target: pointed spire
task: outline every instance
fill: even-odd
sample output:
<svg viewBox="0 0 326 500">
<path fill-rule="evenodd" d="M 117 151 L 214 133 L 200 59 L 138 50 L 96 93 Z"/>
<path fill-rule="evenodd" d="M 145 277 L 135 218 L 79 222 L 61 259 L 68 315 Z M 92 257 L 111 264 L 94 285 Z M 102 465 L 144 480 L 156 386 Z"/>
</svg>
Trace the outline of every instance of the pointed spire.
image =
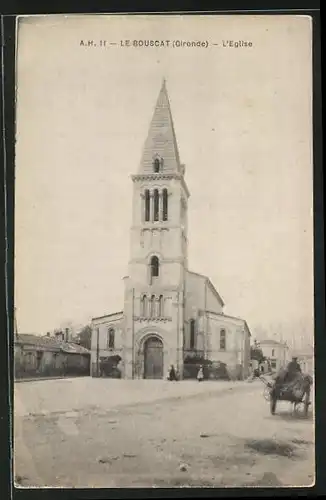
<svg viewBox="0 0 326 500">
<path fill-rule="evenodd" d="M 153 173 L 153 165 L 155 158 L 162 160 L 162 170 L 166 173 L 178 173 L 182 171 L 180 163 L 178 148 L 176 138 L 167 90 L 165 77 L 163 79 L 161 89 L 158 97 L 145 144 L 139 169 L 139 173 Z"/>
</svg>

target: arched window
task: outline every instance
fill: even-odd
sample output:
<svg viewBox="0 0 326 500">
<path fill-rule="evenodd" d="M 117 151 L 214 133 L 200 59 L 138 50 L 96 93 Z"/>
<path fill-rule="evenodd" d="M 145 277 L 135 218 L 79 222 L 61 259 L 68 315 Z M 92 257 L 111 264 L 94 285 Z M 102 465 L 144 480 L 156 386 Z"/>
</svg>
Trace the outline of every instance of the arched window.
<svg viewBox="0 0 326 500">
<path fill-rule="evenodd" d="M 223 329 L 221 329 L 220 332 L 220 350 L 226 350 L 226 331 Z"/>
<path fill-rule="evenodd" d="M 162 192 L 163 200 L 163 221 L 167 221 L 168 219 L 168 193 L 167 189 L 163 189 L 163 194 Z"/>
<path fill-rule="evenodd" d="M 157 158 L 156 158 L 153 163 L 153 167 L 154 173 L 159 173 L 160 171 L 160 160 Z"/>
<path fill-rule="evenodd" d="M 150 193 L 148 189 L 146 189 L 145 192 L 145 221 L 149 221 L 150 219 Z"/>
<path fill-rule="evenodd" d="M 159 305 L 158 310 L 158 316 L 161 317 L 163 316 L 163 297 L 164 296 L 160 295 L 159 300 L 158 307 Z"/>
<path fill-rule="evenodd" d="M 109 350 L 110 349 L 114 349 L 115 345 L 115 332 L 113 328 L 110 328 L 108 331 L 108 342 L 107 342 Z"/>
<path fill-rule="evenodd" d="M 151 296 L 150 305 L 150 317 L 152 317 L 152 319 L 155 315 L 155 296 L 153 295 Z"/>
<path fill-rule="evenodd" d="M 272 349 L 272 357 L 274 357 L 275 353 L 275 349 Z"/>
<path fill-rule="evenodd" d="M 141 315 L 142 317 L 146 317 L 148 313 L 148 309 L 147 308 L 148 304 L 147 297 L 146 295 L 143 295 L 141 299 Z"/>
<path fill-rule="evenodd" d="M 195 319 L 191 319 L 190 322 L 190 349 L 194 349 L 195 347 Z"/>
<path fill-rule="evenodd" d="M 153 256 L 151 259 L 150 263 L 151 271 L 151 277 L 158 277 L 159 275 L 159 260 L 157 256 Z"/>
<path fill-rule="evenodd" d="M 159 193 L 157 189 L 155 189 L 154 192 L 154 221 L 158 221 L 159 219 Z"/>
</svg>

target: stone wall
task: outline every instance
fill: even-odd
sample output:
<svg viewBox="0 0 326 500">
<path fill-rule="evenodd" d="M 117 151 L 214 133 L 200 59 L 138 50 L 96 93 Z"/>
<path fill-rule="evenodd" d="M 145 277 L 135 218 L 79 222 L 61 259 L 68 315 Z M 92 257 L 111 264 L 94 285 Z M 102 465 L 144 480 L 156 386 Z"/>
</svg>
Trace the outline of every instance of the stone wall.
<svg viewBox="0 0 326 500">
<path fill-rule="evenodd" d="M 90 355 L 80 354 L 64 353 L 58 350 L 39 350 L 29 347 L 15 346 L 14 372 L 17 379 L 22 378 L 47 377 L 63 377 L 69 375 L 89 375 L 90 369 Z"/>
</svg>

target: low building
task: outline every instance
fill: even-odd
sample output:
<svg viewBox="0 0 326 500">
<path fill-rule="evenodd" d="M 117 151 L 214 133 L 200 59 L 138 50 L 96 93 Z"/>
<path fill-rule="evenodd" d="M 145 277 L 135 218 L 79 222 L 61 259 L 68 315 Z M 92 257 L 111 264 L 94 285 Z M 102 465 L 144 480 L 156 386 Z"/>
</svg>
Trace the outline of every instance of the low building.
<svg viewBox="0 0 326 500">
<path fill-rule="evenodd" d="M 21 334 L 15 336 L 14 343 L 14 366 L 15 378 L 42 377 L 78 375 L 90 375 L 90 351 L 79 345 L 65 342 L 49 336 L 41 336 L 30 334 Z"/>
<path fill-rule="evenodd" d="M 282 368 L 288 363 L 290 358 L 290 354 L 288 345 L 284 342 L 277 341 L 273 339 L 267 339 L 259 341 L 259 346 L 263 353 L 263 355 L 266 359 L 272 371 L 275 372 L 279 371 Z"/>
</svg>

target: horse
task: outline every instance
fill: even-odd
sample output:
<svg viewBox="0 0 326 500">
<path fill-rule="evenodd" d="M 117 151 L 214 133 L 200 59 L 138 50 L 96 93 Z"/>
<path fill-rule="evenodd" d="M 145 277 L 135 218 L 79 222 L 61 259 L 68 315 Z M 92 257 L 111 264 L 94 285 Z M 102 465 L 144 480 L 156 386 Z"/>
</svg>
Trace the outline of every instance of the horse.
<svg viewBox="0 0 326 500">
<path fill-rule="evenodd" d="M 300 403 L 304 403 L 304 415 L 307 416 L 309 407 L 311 403 L 310 400 L 311 387 L 313 383 L 313 378 L 308 374 L 298 374 L 294 380 L 288 383 L 284 382 L 275 382 L 270 392 L 271 413 L 274 415 L 275 413 L 277 401 L 289 401 L 293 405 L 292 409 L 292 413 L 297 412 L 297 407 Z"/>
</svg>

